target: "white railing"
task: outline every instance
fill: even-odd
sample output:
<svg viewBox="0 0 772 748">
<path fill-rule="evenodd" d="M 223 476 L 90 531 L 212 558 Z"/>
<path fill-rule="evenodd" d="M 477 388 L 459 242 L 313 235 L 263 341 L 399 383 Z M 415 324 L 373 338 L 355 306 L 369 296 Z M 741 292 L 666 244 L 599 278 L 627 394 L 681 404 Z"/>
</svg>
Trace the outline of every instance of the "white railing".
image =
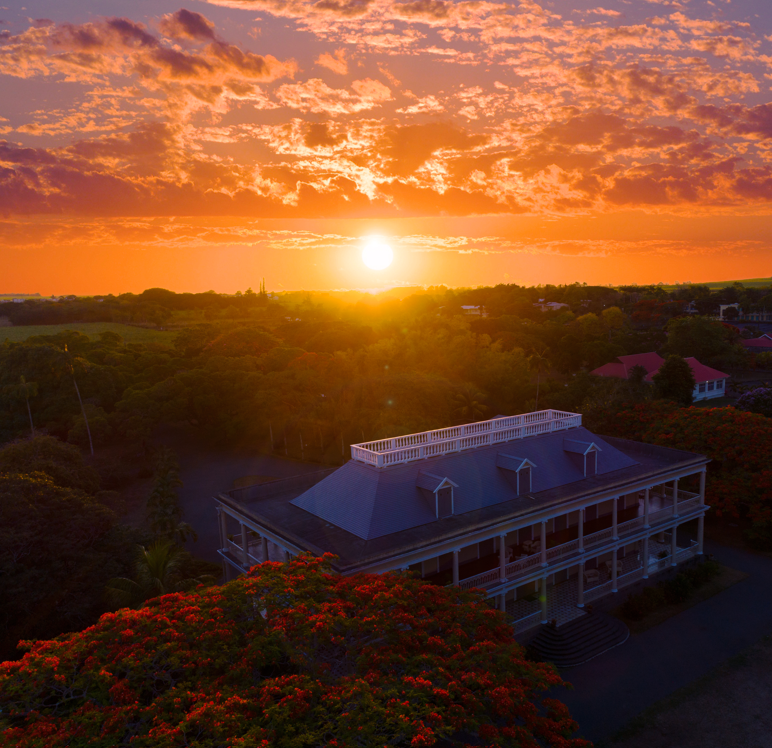
<svg viewBox="0 0 772 748">
<path fill-rule="evenodd" d="M 640 567 L 617 577 L 617 589 L 620 589 L 630 585 L 643 578 L 645 571 L 643 567 Z"/>
<path fill-rule="evenodd" d="M 515 634 L 520 633 L 533 627 L 541 622 L 541 609 L 535 612 L 513 622 L 512 625 Z"/>
<path fill-rule="evenodd" d="M 584 548 L 587 549 L 591 548 L 607 540 L 613 539 L 613 528 L 609 527 L 584 537 Z"/>
<path fill-rule="evenodd" d="M 554 410 L 547 410 L 485 421 L 388 439 L 351 445 L 352 459 L 378 467 L 382 467 L 499 443 L 581 426 L 582 415 Z"/>
<path fill-rule="evenodd" d="M 507 578 L 513 578 L 519 575 L 519 573 L 526 570 L 539 565 L 541 562 L 541 553 L 537 553 L 523 558 L 521 558 L 507 564 L 505 568 L 505 571 Z"/>
<path fill-rule="evenodd" d="M 464 590 L 475 588 L 483 588 L 489 585 L 501 582 L 500 581 L 500 568 L 496 567 L 495 569 L 492 569 L 459 582 L 459 587 Z"/>
<path fill-rule="evenodd" d="M 579 541 L 576 539 L 552 548 L 547 549 L 547 560 L 549 561 L 561 558 L 579 550 Z"/>
<path fill-rule="evenodd" d="M 589 589 L 584 592 L 584 602 L 587 603 L 599 598 L 612 591 L 612 581 L 607 582 L 596 586 Z"/>
</svg>

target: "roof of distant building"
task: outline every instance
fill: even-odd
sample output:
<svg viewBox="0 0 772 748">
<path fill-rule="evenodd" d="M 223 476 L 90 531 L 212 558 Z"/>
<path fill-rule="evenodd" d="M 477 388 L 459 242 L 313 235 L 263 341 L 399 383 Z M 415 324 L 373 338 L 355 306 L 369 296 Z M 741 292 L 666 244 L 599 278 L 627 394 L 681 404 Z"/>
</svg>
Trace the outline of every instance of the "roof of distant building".
<svg viewBox="0 0 772 748">
<path fill-rule="evenodd" d="M 592 371 L 591 374 L 599 376 L 629 379 L 632 369 L 636 366 L 641 366 L 648 372 L 644 380 L 648 382 L 653 381 L 653 377 L 666 360 L 655 352 L 644 353 L 618 357 L 615 361 L 604 365 Z M 685 359 L 691 368 L 697 384 L 718 379 L 727 379 L 729 375 L 700 363 L 696 358 L 690 357 Z M 772 345 L 772 338 L 769 343 Z"/>
<path fill-rule="evenodd" d="M 741 340 L 742 345 L 747 348 L 772 348 L 772 336 L 765 334 L 757 338 Z"/>
</svg>

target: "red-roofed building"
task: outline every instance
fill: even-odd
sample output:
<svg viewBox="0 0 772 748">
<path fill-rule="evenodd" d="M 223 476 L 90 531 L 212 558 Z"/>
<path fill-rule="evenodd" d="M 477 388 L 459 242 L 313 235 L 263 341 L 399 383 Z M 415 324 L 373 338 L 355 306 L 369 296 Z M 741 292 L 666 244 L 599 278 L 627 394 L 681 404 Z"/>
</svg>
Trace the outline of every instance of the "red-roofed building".
<svg viewBox="0 0 772 748">
<path fill-rule="evenodd" d="M 642 366 L 647 372 L 644 381 L 653 382 L 653 377 L 659 370 L 665 359 L 655 352 L 622 356 L 611 362 L 593 370 L 592 374 L 599 376 L 629 379 L 632 369 L 636 366 Z M 691 369 L 695 379 L 695 386 L 693 394 L 694 401 L 716 398 L 724 396 L 726 389 L 726 381 L 729 375 L 700 363 L 693 356 L 685 359 Z M 772 351 L 772 337 L 768 341 Z"/>
<path fill-rule="evenodd" d="M 752 339 L 745 339 L 741 340 L 742 345 L 748 350 L 753 353 L 772 352 L 772 336 L 765 334 L 758 338 Z"/>
</svg>

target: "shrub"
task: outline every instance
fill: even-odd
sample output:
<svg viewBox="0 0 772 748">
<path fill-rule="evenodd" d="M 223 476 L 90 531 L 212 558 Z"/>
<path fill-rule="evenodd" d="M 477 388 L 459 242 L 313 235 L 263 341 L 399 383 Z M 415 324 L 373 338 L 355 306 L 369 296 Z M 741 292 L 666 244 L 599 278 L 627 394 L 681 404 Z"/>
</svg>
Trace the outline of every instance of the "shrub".
<svg viewBox="0 0 772 748">
<path fill-rule="evenodd" d="M 673 578 L 662 583 L 662 587 L 667 604 L 678 604 L 686 601 L 694 588 L 692 581 L 684 574 L 679 574 Z"/>
</svg>

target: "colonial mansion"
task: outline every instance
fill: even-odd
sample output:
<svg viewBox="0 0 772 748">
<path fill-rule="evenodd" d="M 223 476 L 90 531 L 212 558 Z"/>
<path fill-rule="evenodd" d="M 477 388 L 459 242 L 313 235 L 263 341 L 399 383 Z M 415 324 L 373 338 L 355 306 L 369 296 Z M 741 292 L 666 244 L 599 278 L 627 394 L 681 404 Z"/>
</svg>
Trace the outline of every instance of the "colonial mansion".
<svg viewBox="0 0 772 748">
<path fill-rule="evenodd" d="M 282 560 L 303 552 L 335 554 L 334 569 L 341 574 L 409 570 L 434 583 L 483 590 L 492 603 L 514 616 L 516 632 L 524 632 L 557 617 L 557 610 L 579 616 L 587 604 L 616 594 L 623 588 L 702 553 L 707 458 L 702 455 L 593 434 L 582 426 L 582 415 L 546 410 L 350 446 L 352 459 L 341 467 L 229 491 L 216 496 L 220 525 L 220 552 L 229 574 L 242 572 L 267 559 Z M 681 526 L 695 519 L 696 531 L 687 534 Z"/>
</svg>

